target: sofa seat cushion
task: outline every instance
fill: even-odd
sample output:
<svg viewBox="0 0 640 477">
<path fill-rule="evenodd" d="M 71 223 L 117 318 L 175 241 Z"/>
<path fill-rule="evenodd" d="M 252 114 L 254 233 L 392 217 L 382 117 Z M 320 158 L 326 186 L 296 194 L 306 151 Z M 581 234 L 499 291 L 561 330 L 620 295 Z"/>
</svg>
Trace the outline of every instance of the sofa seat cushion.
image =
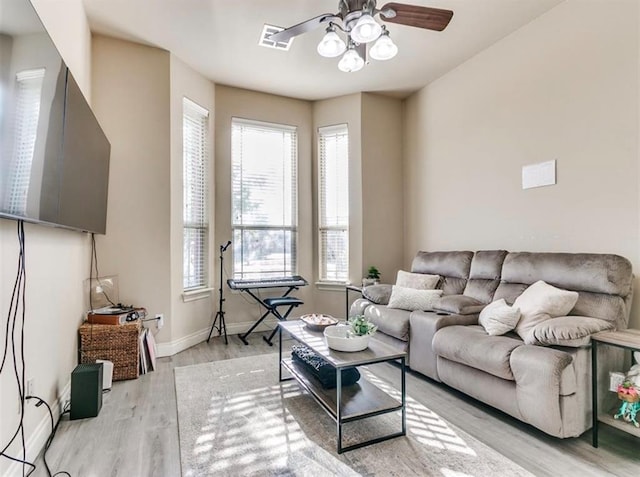
<svg viewBox="0 0 640 477">
<path fill-rule="evenodd" d="M 409 342 L 409 319 L 411 312 L 406 310 L 389 308 L 381 305 L 371 305 L 365 309 L 365 316 L 374 324 L 378 327 L 378 332 L 380 332 L 405 342 Z"/>
<path fill-rule="evenodd" d="M 513 350 L 525 344 L 521 340 L 505 336 L 489 336 L 479 324 L 469 326 L 453 326 L 442 328 L 433 337 L 433 348 L 436 354 L 452 361 L 469 366 L 500 378 L 508 380 L 515 380 L 510 364 L 510 358 Z"/>
</svg>

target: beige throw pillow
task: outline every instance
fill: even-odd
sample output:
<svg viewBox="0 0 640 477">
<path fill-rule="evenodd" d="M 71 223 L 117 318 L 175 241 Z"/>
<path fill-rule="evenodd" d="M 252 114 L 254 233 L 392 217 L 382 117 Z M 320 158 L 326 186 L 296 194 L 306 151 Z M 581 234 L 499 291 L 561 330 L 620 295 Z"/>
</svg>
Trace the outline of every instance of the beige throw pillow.
<svg viewBox="0 0 640 477">
<path fill-rule="evenodd" d="M 515 301 L 513 306 L 520 309 L 521 317 L 514 331 L 523 339 L 526 344 L 539 344 L 532 332 L 533 328 L 540 323 L 552 318 L 568 315 L 575 305 L 578 299 L 578 292 L 565 290 L 557 288 L 542 281 L 538 281 L 528 287 Z"/>
<path fill-rule="evenodd" d="M 504 299 L 500 299 L 491 303 L 482 309 L 479 316 L 479 323 L 489 335 L 502 335 L 514 329 L 520 318 L 520 311 L 518 308 L 509 306 Z"/>
<path fill-rule="evenodd" d="M 399 270 L 397 274 L 396 284 L 395 285 L 400 287 L 424 290 L 435 289 L 440 281 L 440 276 L 427 274 L 406 272 L 407 271 Z"/>
<path fill-rule="evenodd" d="M 419 310 L 424 311 L 431 311 L 435 302 L 442 296 L 443 290 L 421 290 L 396 286 L 393 286 L 392 292 L 387 307 L 392 308 L 401 309 L 411 311 L 415 311 Z"/>
</svg>

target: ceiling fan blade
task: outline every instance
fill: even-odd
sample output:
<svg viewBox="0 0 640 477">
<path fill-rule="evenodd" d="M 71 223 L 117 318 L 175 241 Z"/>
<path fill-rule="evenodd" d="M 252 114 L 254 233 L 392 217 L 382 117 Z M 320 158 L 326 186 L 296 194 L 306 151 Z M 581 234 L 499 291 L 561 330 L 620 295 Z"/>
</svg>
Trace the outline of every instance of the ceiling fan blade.
<svg viewBox="0 0 640 477">
<path fill-rule="evenodd" d="M 453 16 L 453 11 L 441 9 L 398 3 L 388 3 L 380 9 L 382 19 L 387 22 L 400 24 L 427 29 L 438 31 L 444 30 Z M 388 16 L 384 13 L 388 10 L 395 12 L 395 16 Z"/>
<path fill-rule="evenodd" d="M 282 31 L 270 35 L 267 39 L 276 42 L 287 42 L 292 38 L 310 31 L 314 30 L 322 24 L 332 21 L 340 20 L 341 18 L 331 13 L 327 13 L 313 18 L 288 28 Z"/>
</svg>

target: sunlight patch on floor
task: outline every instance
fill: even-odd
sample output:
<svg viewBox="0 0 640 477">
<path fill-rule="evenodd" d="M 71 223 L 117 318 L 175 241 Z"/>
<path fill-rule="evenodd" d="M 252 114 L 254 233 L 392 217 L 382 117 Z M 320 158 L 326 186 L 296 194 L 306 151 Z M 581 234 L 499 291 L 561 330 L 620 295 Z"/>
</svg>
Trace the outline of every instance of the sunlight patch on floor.
<svg viewBox="0 0 640 477">
<path fill-rule="evenodd" d="M 465 441 L 441 418 L 437 414 L 425 407 L 413 398 L 406 396 L 407 410 L 407 434 L 413 437 L 422 444 L 429 446 L 473 456 L 477 455 L 475 451 L 465 443 Z M 366 376 L 369 381 L 397 400 L 401 400 L 401 392 L 383 380 L 371 373 L 366 366 L 362 369 L 367 369 Z"/>
<path fill-rule="evenodd" d="M 302 394 L 296 384 L 292 384 L 256 389 L 231 396 L 212 395 L 207 413 L 208 422 L 201 428 L 201 434 L 197 437 L 193 452 L 198 461 L 207 465 L 210 472 L 223 472 L 233 469 L 242 476 L 265 471 L 265 463 L 278 466 L 285 466 L 291 454 L 305 448 L 309 444 L 304 434 L 294 419 L 282 404 L 281 396 L 294 397 Z M 209 432 L 213 429 L 223 429 L 218 434 Z M 274 399 L 275 395 L 281 399 Z"/>
</svg>

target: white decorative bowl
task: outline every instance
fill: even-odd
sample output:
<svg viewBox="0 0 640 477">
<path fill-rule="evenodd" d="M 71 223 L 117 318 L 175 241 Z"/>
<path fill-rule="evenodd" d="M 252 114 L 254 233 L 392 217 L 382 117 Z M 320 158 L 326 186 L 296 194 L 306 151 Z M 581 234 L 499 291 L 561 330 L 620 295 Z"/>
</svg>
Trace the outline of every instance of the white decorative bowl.
<svg viewBox="0 0 640 477">
<path fill-rule="evenodd" d="M 303 321 L 310 330 L 317 331 L 322 331 L 329 326 L 336 325 L 339 321 L 333 317 L 329 315 L 319 314 L 307 314 L 300 317 L 301 321 Z"/>
<path fill-rule="evenodd" d="M 334 350 L 346 352 L 352 352 L 361 351 L 367 348 L 369 343 L 370 335 L 348 337 L 347 333 L 350 328 L 351 327 L 347 325 L 328 326 L 324 331 L 325 339 L 328 347 Z"/>
</svg>

